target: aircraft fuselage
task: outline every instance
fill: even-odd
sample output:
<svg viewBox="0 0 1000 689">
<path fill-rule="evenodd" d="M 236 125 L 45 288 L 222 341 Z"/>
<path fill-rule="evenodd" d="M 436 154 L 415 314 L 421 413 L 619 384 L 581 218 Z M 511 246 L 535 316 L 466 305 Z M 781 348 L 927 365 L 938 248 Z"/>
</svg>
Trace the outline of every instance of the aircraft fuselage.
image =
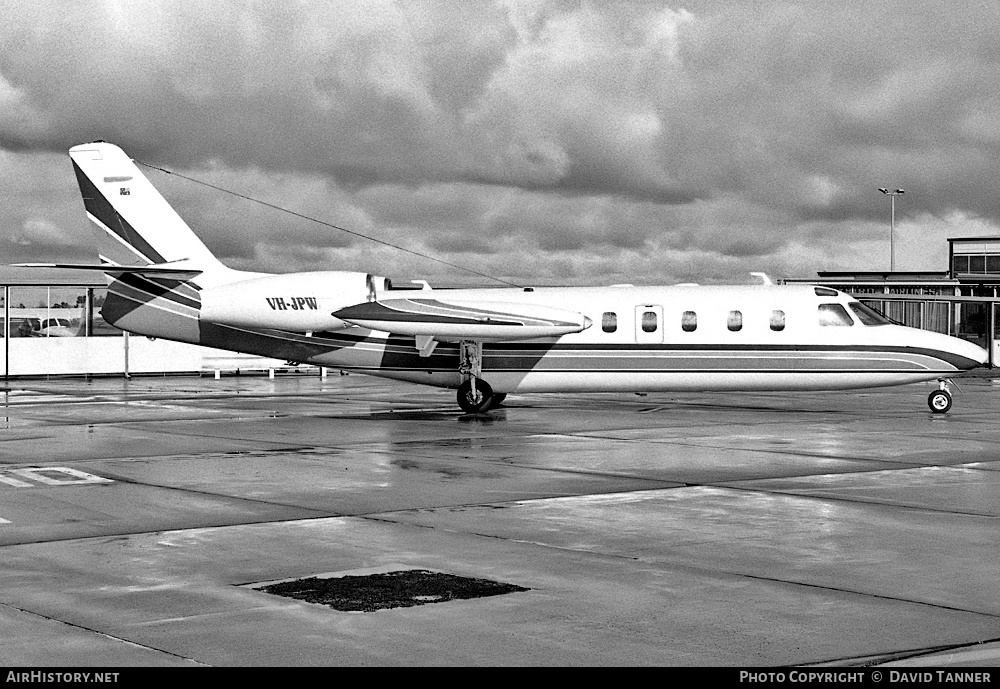
<svg viewBox="0 0 1000 689">
<path fill-rule="evenodd" d="M 450 302 L 506 304 L 513 310 L 538 306 L 582 313 L 592 324 L 584 330 L 563 335 L 482 344 L 481 376 L 498 392 L 550 392 L 744 390 L 818 390 L 889 386 L 947 377 L 985 363 L 988 353 L 977 345 L 944 335 L 887 323 L 867 326 L 852 305 L 855 299 L 822 287 L 762 286 L 703 286 L 492 289 L 379 292 L 375 299 L 389 302 L 398 295 L 435 297 Z M 153 336 L 180 339 L 207 346 L 259 354 L 441 387 L 457 387 L 462 381 L 457 338 L 438 342 L 429 355 L 423 355 L 414 336 L 356 327 L 306 333 L 232 326 L 206 320 L 199 311 L 196 290 L 187 291 L 187 304 L 180 304 L 175 289 L 152 299 L 140 289 L 112 283 L 111 293 L 131 302 L 127 308 L 116 309 L 119 299 L 109 299 L 104 315 L 121 328 Z M 132 277 L 137 286 L 150 280 Z"/>
</svg>

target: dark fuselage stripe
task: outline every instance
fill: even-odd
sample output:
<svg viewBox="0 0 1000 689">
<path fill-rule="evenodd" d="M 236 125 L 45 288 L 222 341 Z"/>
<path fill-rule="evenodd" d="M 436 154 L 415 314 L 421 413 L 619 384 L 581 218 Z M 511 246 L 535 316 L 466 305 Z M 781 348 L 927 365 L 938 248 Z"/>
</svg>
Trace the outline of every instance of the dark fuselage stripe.
<svg viewBox="0 0 1000 689">
<path fill-rule="evenodd" d="M 846 356 L 861 357 L 866 360 L 874 358 L 923 357 L 946 364 L 956 369 L 975 368 L 979 362 L 944 351 L 922 348 L 887 345 L 794 345 L 646 344 L 624 343 L 617 345 L 578 343 L 486 343 L 483 347 L 484 366 L 490 366 L 491 360 L 502 368 L 527 370 L 534 367 L 518 367 L 512 363 L 514 359 L 578 358 L 597 363 L 603 368 L 616 368 L 607 360 L 615 358 L 632 358 L 679 359 L 684 355 L 691 360 L 715 358 L 750 360 L 757 356 L 773 363 L 776 357 L 789 360 L 799 358 L 815 360 L 821 357 L 840 359 Z M 391 336 L 385 339 L 331 334 L 322 334 L 334 341 L 366 342 L 375 346 L 385 342 L 385 352 L 405 357 L 416 354 L 414 338 Z M 435 354 L 457 356 L 457 346 L 444 344 L 437 349 Z M 427 369 L 419 363 L 414 363 L 415 368 Z"/>
<path fill-rule="evenodd" d="M 627 343 L 613 345 L 586 343 L 535 342 L 483 344 L 483 371 L 514 372 L 568 372 L 581 373 L 607 371 L 638 372 L 739 372 L 743 373 L 840 372 L 945 372 L 976 367 L 977 362 L 943 351 L 898 346 L 796 345 L 643 344 Z M 337 366 L 336 356 L 351 353 L 342 363 L 357 370 L 457 372 L 458 346 L 442 342 L 431 357 L 420 357 L 412 337 L 322 332 L 307 338 L 304 334 L 273 330 L 235 329 L 201 322 L 201 345 L 306 361 L 314 357 L 324 357 L 320 365 Z M 121 295 L 141 308 L 142 303 L 156 297 L 196 310 L 200 302 L 179 295 L 167 285 L 178 286 L 178 281 L 153 281 L 141 276 L 130 276 Z M 366 367 L 357 357 L 375 357 L 379 363 Z"/>
<path fill-rule="evenodd" d="M 193 298 L 180 293 L 178 290 L 187 286 L 176 280 L 171 280 L 160 278 L 153 278 L 132 274 L 124 274 L 111 285 L 112 288 L 121 287 L 129 288 L 137 293 L 153 298 L 159 298 L 179 305 L 197 310 L 201 308 L 200 295 L 196 291 L 188 289 L 189 294 L 193 294 Z M 126 296 L 127 290 L 122 290 L 122 296 Z"/>
</svg>

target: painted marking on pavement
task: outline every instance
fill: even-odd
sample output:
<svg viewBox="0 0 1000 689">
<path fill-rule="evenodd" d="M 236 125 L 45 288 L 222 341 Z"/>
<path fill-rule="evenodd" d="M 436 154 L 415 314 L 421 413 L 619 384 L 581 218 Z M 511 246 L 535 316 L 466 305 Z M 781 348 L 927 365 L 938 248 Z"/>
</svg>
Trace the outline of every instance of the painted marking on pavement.
<svg viewBox="0 0 1000 689">
<path fill-rule="evenodd" d="M 18 488 L 27 488 L 34 487 L 39 483 L 51 486 L 58 486 L 114 483 L 112 480 L 67 467 L 30 467 L 9 470 L 6 475 L 0 474 L 0 482 Z M 21 478 L 14 478 L 8 474 L 15 474 Z"/>
<path fill-rule="evenodd" d="M 34 485 L 29 483 L 10 477 L 0 474 L 0 482 L 15 487 L 20 488 L 31 487 Z"/>
</svg>

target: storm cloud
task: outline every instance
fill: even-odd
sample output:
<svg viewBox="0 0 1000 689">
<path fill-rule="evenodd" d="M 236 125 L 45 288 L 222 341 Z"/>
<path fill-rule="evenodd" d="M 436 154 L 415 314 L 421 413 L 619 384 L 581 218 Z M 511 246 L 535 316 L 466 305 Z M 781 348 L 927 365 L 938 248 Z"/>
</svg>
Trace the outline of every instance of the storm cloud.
<svg viewBox="0 0 1000 689">
<path fill-rule="evenodd" d="M 0 239 L 10 261 L 91 260 L 86 222 L 65 150 L 95 138 L 115 142 L 137 159 L 403 247 L 506 279 L 543 284 L 745 282 L 751 269 L 777 276 L 812 276 L 817 270 L 888 269 L 888 202 L 876 187 L 906 188 L 897 205 L 897 268 L 943 271 L 949 236 L 1000 234 L 1000 201 L 994 189 L 1000 166 L 1000 9 L 995 2 L 517 2 L 165 2 L 4 2 L 0 39 Z M 215 252 L 233 267 L 258 270 L 352 269 L 452 283 L 482 282 L 482 278 L 148 168 L 145 172 Z"/>
</svg>

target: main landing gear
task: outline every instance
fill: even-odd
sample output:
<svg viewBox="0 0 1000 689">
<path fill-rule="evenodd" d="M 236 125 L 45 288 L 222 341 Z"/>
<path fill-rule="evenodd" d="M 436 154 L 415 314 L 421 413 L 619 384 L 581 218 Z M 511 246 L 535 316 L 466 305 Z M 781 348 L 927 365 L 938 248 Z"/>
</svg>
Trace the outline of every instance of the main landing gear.
<svg viewBox="0 0 1000 689">
<path fill-rule="evenodd" d="M 482 342 L 461 341 L 459 350 L 461 360 L 459 371 L 463 377 L 463 381 L 457 391 L 457 403 L 466 413 L 475 414 L 482 413 L 499 404 L 506 397 L 506 393 L 495 393 L 490 385 L 481 377 L 482 369 Z"/>
<path fill-rule="evenodd" d="M 928 404 L 931 411 L 939 414 L 948 412 L 953 404 L 952 395 L 948 386 L 948 382 L 944 379 L 939 379 L 939 389 L 931 393 L 928 398 Z"/>
<path fill-rule="evenodd" d="M 471 414 L 481 413 L 489 410 L 493 403 L 494 394 L 490 385 L 481 379 L 470 378 L 460 385 L 457 392 L 457 401 L 462 410 Z"/>
</svg>

